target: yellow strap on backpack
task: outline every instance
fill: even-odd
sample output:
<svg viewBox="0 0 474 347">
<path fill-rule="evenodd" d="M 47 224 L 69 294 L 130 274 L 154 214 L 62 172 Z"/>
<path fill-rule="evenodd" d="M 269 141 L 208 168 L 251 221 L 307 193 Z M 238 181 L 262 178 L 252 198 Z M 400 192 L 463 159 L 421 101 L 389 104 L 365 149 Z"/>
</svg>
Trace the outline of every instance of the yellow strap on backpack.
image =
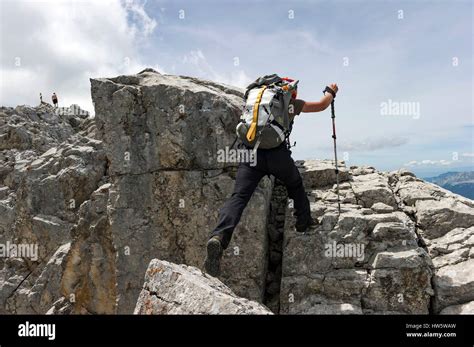
<svg viewBox="0 0 474 347">
<path fill-rule="evenodd" d="M 257 128 L 258 120 L 259 106 L 264 92 L 267 87 L 268 86 L 263 86 L 260 90 L 258 95 L 257 96 L 256 101 L 253 107 L 253 117 L 251 125 L 246 135 L 247 141 L 251 142 L 255 139 Z"/>
</svg>

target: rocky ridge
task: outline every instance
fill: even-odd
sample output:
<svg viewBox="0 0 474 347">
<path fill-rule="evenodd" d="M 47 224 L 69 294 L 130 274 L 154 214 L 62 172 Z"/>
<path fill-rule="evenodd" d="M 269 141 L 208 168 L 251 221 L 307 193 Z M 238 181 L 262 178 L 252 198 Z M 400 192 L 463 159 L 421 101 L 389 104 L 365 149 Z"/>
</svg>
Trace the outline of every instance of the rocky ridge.
<svg viewBox="0 0 474 347">
<path fill-rule="evenodd" d="M 38 257 L 0 257 L 0 313 L 141 313 L 264 313 L 263 303 L 276 313 L 344 314 L 439 313 L 472 313 L 474 287 L 474 202 L 418 178 L 408 171 L 380 172 L 372 167 L 346 167 L 340 162 L 342 213 L 338 215 L 335 191 L 334 163 L 328 160 L 298 161 L 310 199 L 312 214 L 321 224 L 307 234 L 296 234 L 291 205 L 283 186 L 266 177 L 258 187 L 224 256 L 222 283 L 198 272 L 203 260 L 208 232 L 216 222 L 218 210 L 232 191 L 237 164 L 218 161 L 217 152 L 232 143 L 243 95 L 239 89 L 190 77 L 162 75 L 148 68 L 137 75 L 90 80 L 96 118 L 73 113 L 59 114 L 49 105 L 0 109 L 0 243 L 38 245 Z M 159 294 L 172 303 L 145 308 L 151 287 L 164 291 Z M 214 303 L 223 310 L 210 310 L 204 299 L 206 291 L 216 297 Z M 246 302 L 233 307 L 225 303 L 234 300 Z M 162 284 L 167 275 L 174 286 Z M 165 270 L 150 275 L 157 267 Z"/>
</svg>

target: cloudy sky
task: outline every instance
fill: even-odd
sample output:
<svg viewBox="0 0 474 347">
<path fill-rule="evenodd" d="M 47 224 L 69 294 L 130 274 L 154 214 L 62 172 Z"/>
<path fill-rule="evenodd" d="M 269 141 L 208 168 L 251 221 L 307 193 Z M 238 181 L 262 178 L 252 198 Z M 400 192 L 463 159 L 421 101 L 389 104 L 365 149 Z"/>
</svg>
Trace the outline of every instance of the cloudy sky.
<svg viewBox="0 0 474 347">
<path fill-rule="evenodd" d="M 1 48 L 0 53 L 0 104 L 7 106 L 22 104 L 36 105 L 39 101 L 39 91 L 48 101 L 53 90 L 58 94 L 62 105 L 78 104 L 92 112 L 89 77 L 106 77 L 137 72 L 146 67 L 152 67 L 164 73 L 196 76 L 243 87 L 260 75 L 274 73 L 300 79 L 299 97 L 306 100 L 318 100 L 326 83 L 337 82 L 340 88 L 336 103 L 339 156 L 350 165 L 372 165 L 384 171 L 405 167 L 424 177 L 452 170 L 472 170 L 474 166 L 472 64 L 473 8 L 472 1 L 289 1 L 285 0 L 229 1 L 216 0 L 184 1 L 44 1 L 4 0 L 0 3 Z M 294 158 L 332 158 L 332 144 L 330 111 L 313 114 L 303 114 L 297 119 L 292 136 Z"/>
</svg>

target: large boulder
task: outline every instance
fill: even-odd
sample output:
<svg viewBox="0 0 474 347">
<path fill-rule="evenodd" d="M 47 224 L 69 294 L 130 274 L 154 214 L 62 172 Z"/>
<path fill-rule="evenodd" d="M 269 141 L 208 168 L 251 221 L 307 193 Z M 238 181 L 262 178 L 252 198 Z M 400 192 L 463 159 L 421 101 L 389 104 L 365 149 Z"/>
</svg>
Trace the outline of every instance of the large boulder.
<svg viewBox="0 0 474 347">
<path fill-rule="evenodd" d="M 219 161 L 217 151 L 231 144 L 235 136 L 235 125 L 240 116 L 244 93 L 236 88 L 184 76 L 163 75 L 148 68 L 135 76 L 121 76 L 114 78 L 91 79 L 91 91 L 96 113 L 96 121 L 110 161 L 110 173 L 114 175 L 150 173 L 159 170 L 209 170 L 226 167 L 233 164 Z"/>
<path fill-rule="evenodd" d="M 272 313 L 269 309 L 259 303 L 238 297 L 234 292 L 217 279 L 204 273 L 200 270 L 194 267 L 183 265 L 178 265 L 165 261 L 154 259 L 150 263 L 145 275 L 145 281 L 134 311 L 135 314 L 262 314 L 267 315 Z"/>
<path fill-rule="evenodd" d="M 237 163 L 219 160 L 218 151 L 223 150 L 234 141 L 234 129 L 240 115 L 243 95 L 241 91 L 232 87 L 183 76 L 162 75 L 148 68 L 137 75 L 103 79 L 91 79 L 92 95 L 95 107 L 98 138 L 103 141 L 108 161 L 108 171 L 111 185 L 107 213 L 112 243 L 117 253 L 115 268 L 117 275 L 117 289 L 120 294 L 117 300 L 117 313 L 130 313 L 133 309 L 142 285 L 142 275 L 150 261 L 154 258 L 201 267 L 205 256 L 205 247 L 209 234 L 217 223 L 218 211 L 232 193 Z M 221 279 L 239 295 L 259 301 L 263 301 L 267 247 L 266 225 L 272 182 L 266 177 L 257 189 L 243 215 L 234 237 L 224 256 Z"/>
</svg>

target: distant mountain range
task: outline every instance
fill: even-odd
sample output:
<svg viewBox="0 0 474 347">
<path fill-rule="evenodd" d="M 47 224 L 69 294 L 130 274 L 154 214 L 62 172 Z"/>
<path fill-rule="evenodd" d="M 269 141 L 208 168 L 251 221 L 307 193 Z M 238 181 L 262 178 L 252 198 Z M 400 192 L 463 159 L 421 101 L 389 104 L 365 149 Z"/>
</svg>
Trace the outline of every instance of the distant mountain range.
<svg viewBox="0 0 474 347">
<path fill-rule="evenodd" d="M 452 192 L 474 200 L 474 171 L 470 171 L 466 172 L 449 172 L 441 174 L 435 177 L 423 178 L 427 181 L 438 185 Z"/>
</svg>

